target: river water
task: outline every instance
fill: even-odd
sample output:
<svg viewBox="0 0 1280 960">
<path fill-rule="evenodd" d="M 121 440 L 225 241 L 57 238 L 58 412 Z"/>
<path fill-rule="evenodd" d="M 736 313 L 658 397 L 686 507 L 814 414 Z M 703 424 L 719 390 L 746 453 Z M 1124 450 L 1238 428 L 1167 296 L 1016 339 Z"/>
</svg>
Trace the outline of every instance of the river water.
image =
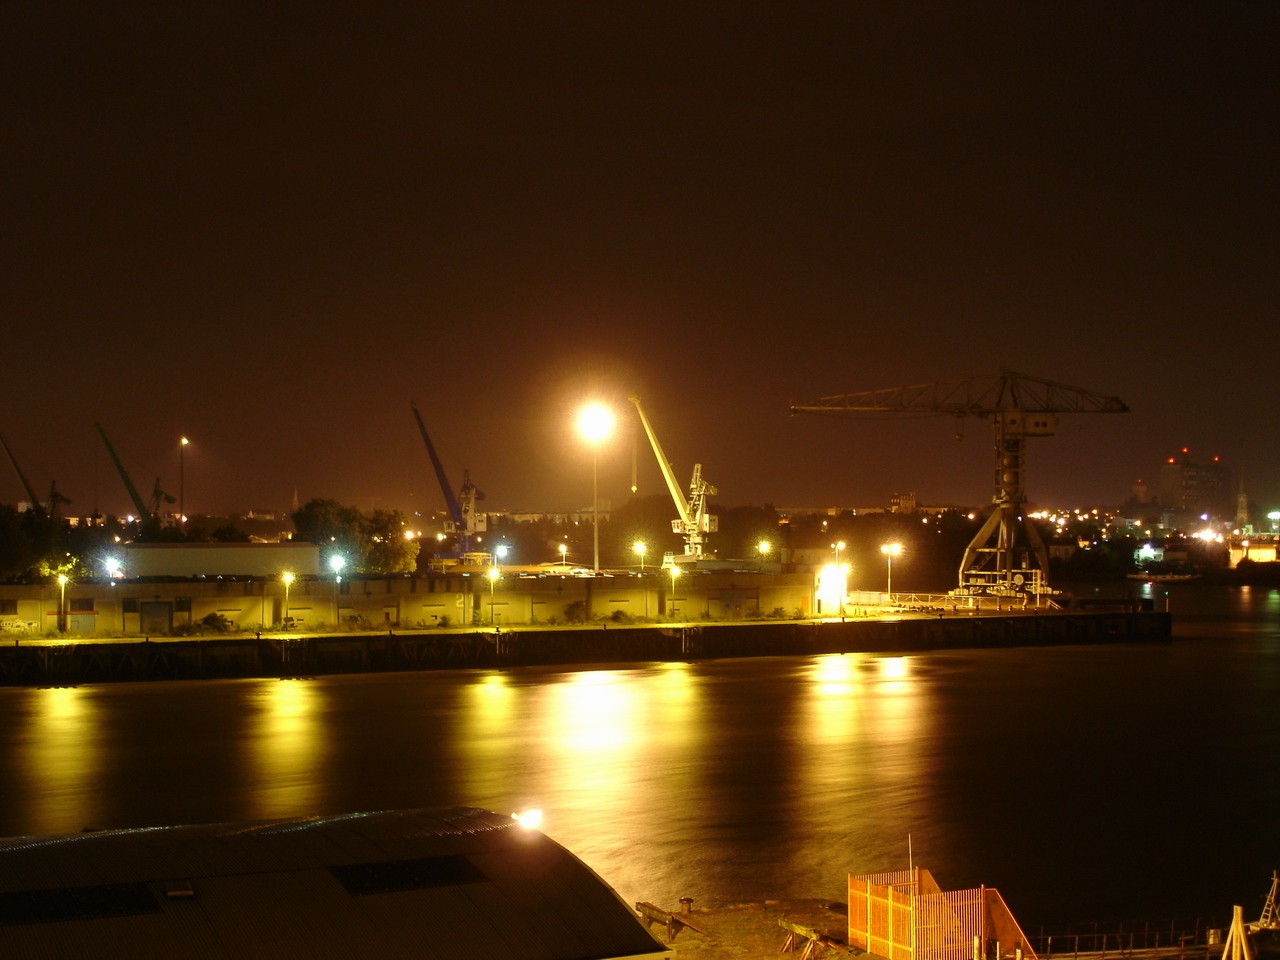
<svg viewBox="0 0 1280 960">
<path fill-rule="evenodd" d="M 416 806 L 471 805 L 507 812 L 539 807 L 545 832 L 580 856 L 629 900 L 724 902 L 785 897 L 844 897 L 847 874 L 926 865 L 946 888 L 997 886 L 1028 933 L 1069 921 L 1125 918 L 1228 917 L 1234 902 L 1256 917 L 1280 853 L 1280 591 L 1181 585 L 1155 594 L 1175 615 L 1175 641 L 1156 644 L 735 660 L 576 670 L 555 668 L 0 690 L 0 835 L 76 832 L 84 828 L 210 822 Z"/>
</svg>

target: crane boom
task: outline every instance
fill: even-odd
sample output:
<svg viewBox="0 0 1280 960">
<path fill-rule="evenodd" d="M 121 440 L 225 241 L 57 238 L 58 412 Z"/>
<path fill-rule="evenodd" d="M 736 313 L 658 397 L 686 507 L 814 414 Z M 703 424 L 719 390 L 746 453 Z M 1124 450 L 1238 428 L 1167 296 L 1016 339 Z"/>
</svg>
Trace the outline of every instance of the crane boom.
<svg viewBox="0 0 1280 960">
<path fill-rule="evenodd" d="M 792 414 L 811 413 L 846 417 L 864 413 L 945 414 L 961 418 L 969 416 L 992 420 L 995 434 L 995 492 L 992 512 L 967 548 L 960 566 L 957 594 L 1002 596 L 1047 592 L 1048 555 L 1042 540 L 1021 506 L 1025 503 L 1025 451 L 1027 438 L 1055 434 L 1057 413 L 1127 413 L 1128 407 L 1120 398 L 1004 370 L 996 375 L 832 396 L 790 406 Z"/>
<path fill-rule="evenodd" d="M 460 530 L 464 528 L 464 520 L 461 508 L 451 489 L 443 466 L 431 441 L 422 418 L 415 402 L 411 401 L 410 405 L 434 469 L 451 518 Z"/>
<path fill-rule="evenodd" d="M 9 446 L 2 436 L 0 436 L 0 443 L 4 448 L 6 454 L 16 473 L 32 507 L 39 514 L 43 514 L 44 509 L 32 486 L 20 467 Z M 50 509 L 55 508 L 51 498 Z"/>
<path fill-rule="evenodd" d="M 140 519 L 145 525 L 155 518 L 142 499 L 123 464 L 108 438 L 100 423 L 95 423 L 95 427 L 102 439 L 115 466 L 138 513 Z M 157 480 L 157 491 L 159 481 Z"/>
<path fill-rule="evenodd" d="M 700 462 L 694 465 L 689 494 L 687 498 L 677 482 L 672 468 L 641 405 L 639 398 L 634 396 L 628 399 L 635 405 L 639 418 L 651 445 L 663 476 L 680 517 L 672 523 L 673 532 L 682 534 L 685 542 L 685 557 L 700 558 L 704 555 L 704 534 L 716 531 L 716 519 L 707 513 L 709 497 L 717 494 L 717 489 L 702 478 Z"/>
</svg>

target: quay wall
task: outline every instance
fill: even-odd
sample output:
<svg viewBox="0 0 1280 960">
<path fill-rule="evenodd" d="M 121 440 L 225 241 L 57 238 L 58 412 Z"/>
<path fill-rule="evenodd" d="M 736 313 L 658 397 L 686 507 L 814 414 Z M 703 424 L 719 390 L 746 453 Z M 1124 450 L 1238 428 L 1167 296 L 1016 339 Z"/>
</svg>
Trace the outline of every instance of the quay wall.
<svg viewBox="0 0 1280 960">
<path fill-rule="evenodd" d="M 0 647 L 0 685 L 49 686 L 99 682 L 247 677 L 292 677 L 342 673 L 454 669 L 502 669 L 541 665 L 586 665 L 764 656 L 788 656 L 864 652 L 892 653 L 950 649 L 1164 641 L 1172 635 L 1168 612 L 1095 612 L 1060 614 L 698 624 L 661 626 L 407 632 L 332 635 L 70 642 L 20 642 Z"/>
</svg>

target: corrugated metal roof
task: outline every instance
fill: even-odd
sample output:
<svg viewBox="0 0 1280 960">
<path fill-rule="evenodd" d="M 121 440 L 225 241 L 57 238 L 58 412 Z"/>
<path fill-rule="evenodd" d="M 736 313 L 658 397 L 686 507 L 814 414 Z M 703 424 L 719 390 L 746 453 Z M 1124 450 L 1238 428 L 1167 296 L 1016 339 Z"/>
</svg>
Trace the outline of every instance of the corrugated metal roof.
<svg viewBox="0 0 1280 960">
<path fill-rule="evenodd" d="M 52 838 L 16 838 L 0 841 L 0 903 L 9 922 L 0 923 L 0 956 L 54 956 L 151 958 L 360 957 L 447 960 L 461 956 L 506 960 L 594 960 L 671 955 L 638 923 L 633 912 L 585 864 L 541 833 L 527 830 L 507 816 L 471 808 L 379 812 L 245 824 L 222 824 L 102 832 Z M 79 908 L 96 916 L 74 916 Z"/>
</svg>

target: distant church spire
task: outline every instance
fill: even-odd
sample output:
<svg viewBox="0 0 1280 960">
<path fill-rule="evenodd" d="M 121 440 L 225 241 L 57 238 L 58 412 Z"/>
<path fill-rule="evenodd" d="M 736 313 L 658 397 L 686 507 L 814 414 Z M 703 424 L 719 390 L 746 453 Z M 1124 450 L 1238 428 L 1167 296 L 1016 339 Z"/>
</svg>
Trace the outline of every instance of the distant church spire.
<svg viewBox="0 0 1280 960">
<path fill-rule="evenodd" d="M 1239 491 L 1236 500 L 1236 505 L 1235 526 L 1240 529 L 1244 529 L 1250 524 L 1249 515 L 1249 506 L 1248 497 L 1245 491 L 1243 478 L 1241 479 Z"/>
<path fill-rule="evenodd" d="M 295 485 L 292 497 L 291 506 L 291 512 L 297 512 L 300 508 L 299 498 L 297 489 Z"/>
</svg>

